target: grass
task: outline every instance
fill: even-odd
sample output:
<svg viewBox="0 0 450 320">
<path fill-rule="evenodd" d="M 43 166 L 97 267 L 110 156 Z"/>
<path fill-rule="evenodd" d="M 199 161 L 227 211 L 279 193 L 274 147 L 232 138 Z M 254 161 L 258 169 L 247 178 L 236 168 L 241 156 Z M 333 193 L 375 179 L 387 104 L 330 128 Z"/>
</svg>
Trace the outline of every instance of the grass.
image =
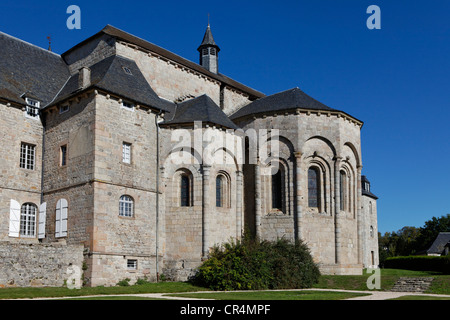
<svg viewBox="0 0 450 320">
<path fill-rule="evenodd" d="M 193 292 L 207 289 L 199 287 L 183 282 L 161 282 L 159 283 L 147 283 L 139 285 L 127 286 L 99 287 L 84 287 L 80 289 L 73 289 L 73 290 L 63 287 L 26 288 L 6 288 L 0 289 L 0 299 L 36 298 L 41 297 L 49 298 L 58 297 L 71 297 L 95 295 L 108 295 L 150 293 L 164 293 L 187 292 Z"/>
<path fill-rule="evenodd" d="M 87 287 L 76 290 L 72 290 L 62 287 L 28 288 L 4 288 L 0 289 L 0 299 L 37 298 L 42 297 L 46 298 L 55 297 L 76 297 L 94 295 L 110 295 L 110 297 L 95 299 L 128 299 L 123 296 L 117 297 L 117 295 L 127 295 L 145 293 L 179 293 L 188 292 L 209 291 L 209 289 L 195 286 L 189 283 L 183 282 L 162 282 L 160 283 L 148 283 L 130 286 L 98 287 L 91 288 Z M 435 278 L 430 289 L 425 293 L 444 294 L 450 294 L 450 275 L 441 275 L 436 273 L 404 270 L 388 269 L 381 269 L 381 290 L 386 291 L 390 290 L 398 278 L 402 276 L 418 277 L 419 276 L 431 276 Z M 365 273 L 363 275 L 353 276 L 322 275 L 319 280 L 319 283 L 313 286 L 313 288 L 326 289 L 356 290 L 368 290 L 366 283 L 367 279 L 373 274 Z M 311 292 L 305 291 L 286 291 L 290 293 L 280 293 L 276 291 L 262 291 L 257 293 L 246 291 L 234 293 L 228 291 L 226 299 L 234 299 L 235 296 L 241 299 L 264 299 L 264 297 L 271 299 L 303 299 L 312 300 L 316 298 Z M 334 292 L 326 292 L 327 299 L 332 299 Z M 254 298 L 259 294 L 260 298 Z M 209 298 L 213 298 L 210 293 Z M 337 296 L 342 293 L 336 293 Z"/>
<path fill-rule="evenodd" d="M 387 291 L 391 289 L 399 277 L 434 277 L 434 280 L 430 288 L 426 293 L 442 294 L 450 294 L 450 275 L 442 275 L 435 272 L 417 271 L 394 269 L 381 269 L 381 285 L 379 290 L 383 291 Z M 319 280 L 319 283 L 313 286 L 315 288 L 342 289 L 349 290 L 368 290 L 366 281 L 372 274 L 364 272 L 364 275 L 341 275 L 343 276 L 335 275 L 322 275 Z"/>
</svg>

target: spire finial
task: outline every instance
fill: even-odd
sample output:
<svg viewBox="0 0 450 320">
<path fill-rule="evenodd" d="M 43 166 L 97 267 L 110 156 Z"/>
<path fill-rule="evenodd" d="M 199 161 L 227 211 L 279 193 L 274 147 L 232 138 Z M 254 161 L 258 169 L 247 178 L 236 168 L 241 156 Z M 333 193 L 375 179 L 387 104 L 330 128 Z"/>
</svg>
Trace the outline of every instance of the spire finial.
<svg viewBox="0 0 450 320">
<path fill-rule="evenodd" d="M 48 51 L 52 51 L 51 46 L 51 36 L 49 36 L 47 37 L 49 44 Z"/>
<path fill-rule="evenodd" d="M 210 15 L 208 12 L 208 27 L 210 27 Z"/>
</svg>

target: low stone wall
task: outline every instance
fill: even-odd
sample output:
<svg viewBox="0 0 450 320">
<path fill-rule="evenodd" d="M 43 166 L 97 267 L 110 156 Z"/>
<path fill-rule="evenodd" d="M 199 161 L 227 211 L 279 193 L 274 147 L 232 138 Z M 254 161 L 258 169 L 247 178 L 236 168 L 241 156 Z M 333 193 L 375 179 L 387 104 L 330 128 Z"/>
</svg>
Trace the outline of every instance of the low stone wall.
<svg viewBox="0 0 450 320">
<path fill-rule="evenodd" d="M 78 267 L 82 274 L 83 260 L 83 245 L 67 245 L 64 243 L 40 244 L 24 244 L 5 242 L 0 243 L 0 287 L 32 287 L 55 286 L 65 286 L 68 278 L 74 274 L 73 267 Z"/>
</svg>

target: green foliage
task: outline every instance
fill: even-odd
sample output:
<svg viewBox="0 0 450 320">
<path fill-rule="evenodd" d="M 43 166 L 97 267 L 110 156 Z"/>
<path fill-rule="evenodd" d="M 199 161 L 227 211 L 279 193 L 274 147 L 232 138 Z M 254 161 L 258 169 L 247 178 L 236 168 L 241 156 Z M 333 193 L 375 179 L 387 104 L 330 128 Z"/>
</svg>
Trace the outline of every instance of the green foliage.
<svg viewBox="0 0 450 320">
<path fill-rule="evenodd" d="M 387 232 L 383 235 L 379 234 L 378 238 L 379 242 L 379 250 L 380 264 L 383 265 L 387 258 L 391 257 L 412 255 L 419 254 L 430 247 L 440 232 L 450 232 L 450 214 L 448 214 L 439 218 L 434 217 L 430 220 L 426 221 L 423 227 L 418 228 L 414 227 L 404 227 L 397 231 L 391 232 Z"/>
<path fill-rule="evenodd" d="M 131 280 L 128 278 L 124 278 L 126 279 L 121 280 L 116 284 L 119 286 L 130 286 L 129 281 Z"/>
<path fill-rule="evenodd" d="M 240 241 L 230 241 L 220 246 L 215 246 L 212 250 L 208 259 L 200 266 L 196 275 L 192 281 L 198 285 L 208 287 L 214 290 L 251 290 L 302 288 L 308 288 L 318 281 L 320 274 L 318 267 L 313 261 L 308 248 L 301 242 L 292 243 L 284 239 L 272 242 L 255 240 L 245 237 Z"/>
<path fill-rule="evenodd" d="M 393 257 L 386 259 L 385 264 L 385 268 L 400 269 L 412 270 L 431 271 L 441 272 L 444 274 L 450 274 L 450 256 L 401 256 L 397 257 Z"/>
</svg>

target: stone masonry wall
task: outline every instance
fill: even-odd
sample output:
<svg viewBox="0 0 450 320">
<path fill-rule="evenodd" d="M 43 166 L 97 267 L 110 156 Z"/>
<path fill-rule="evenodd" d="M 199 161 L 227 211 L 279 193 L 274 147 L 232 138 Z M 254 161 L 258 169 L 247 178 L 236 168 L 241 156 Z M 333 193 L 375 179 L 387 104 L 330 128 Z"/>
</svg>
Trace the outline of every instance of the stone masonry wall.
<svg viewBox="0 0 450 320">
<path fill-rule="evenodd" d="M 2 158 L 0 162 L 0 241 L 9 241 L 13 239 L 9 237 L 10 199 L 18 201 L 20 205 L 27 203 L 34 203 L 38 208 L 40 204 L 41 182 L 42 154 L 42 140 L 43 130 L 40 118 L 31 118 L 27 117 L 22 107 L 5 103 L 0 101 L 0 126 L 2 133 L 0 152 Z M 33 170 L 20 168 L 21 142 L 35 146 L 35 158 Z"/>
<path fill-rule="evenodd" d="M 83 265 L 83 245 L 66 245 L 65 243 L 43 244 L 22 244 L 6 242 L 0 244 L 0 287 L 30 287 L 53 286 L 60 287 L 66 285 L 66 281 L 74 272 L 67 269 L 76 265 L 82 273 Z"/>
</svg>

